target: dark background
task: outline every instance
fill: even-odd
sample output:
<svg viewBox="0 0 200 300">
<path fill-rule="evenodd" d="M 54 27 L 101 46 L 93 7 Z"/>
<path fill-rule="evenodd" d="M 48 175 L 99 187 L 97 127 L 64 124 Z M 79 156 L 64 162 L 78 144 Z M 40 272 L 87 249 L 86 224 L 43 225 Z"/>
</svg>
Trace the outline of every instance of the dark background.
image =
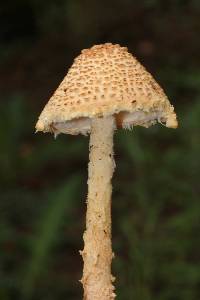
<svg viewBox="0 0 200 300">
<path fill-rule="evenodd" d="M 73 60 L 83 48 L 106 42 L 120 43 L 136 56 L 154 76 L 164 89 L 175 107 L 180 125 L 176 131 L 158 125 L 148 129 L 136 127 L 131 131 L 119 130 L 115 135 L 115 156 L 117 166 L 113 181 L 113 201 L 112 205 L 113 227 L 113 246 L 116 256 L 113 262 L 113 273 L 117 278 L 116 283 L 117 299 L 128 300 L 200 300 L 200 203 L 199 199 L 200 187 L 200 143 L 199 139 L 200 119 L 200 1 L 196 0 L 135 0 L 96 1 L 88 0 L 27 0 L 21 1 L 7 0 L 0 3 L 0 99 L 0 282 L 0 299 L 4 300 L 33 299 L 31 300 L 81 299 L 82 289 L 78 281 L 81 277 L 82 261 L 78 251 L 83 248 L 82 235 L 85 225 L 87 182 L 88 137 L 61 135 L 56 140 L 49 134 L 34 134 L 34 126 L 43 107 L 66 73 Z"/>
</svg>

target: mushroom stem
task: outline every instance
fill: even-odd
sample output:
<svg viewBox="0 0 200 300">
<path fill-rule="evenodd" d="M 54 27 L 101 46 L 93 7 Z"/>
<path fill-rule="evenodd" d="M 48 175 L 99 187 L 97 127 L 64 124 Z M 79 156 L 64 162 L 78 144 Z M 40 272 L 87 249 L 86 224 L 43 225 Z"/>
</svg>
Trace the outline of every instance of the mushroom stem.
<svg viewBox="0 0 200 300">
<path fill-rule="evenodd" d="M 115 121 L 113 116 L 108 117 L 92 119 L 90 142 L 89 168 L 87 208 L 86 223 L 86 230 L 83 237 L 84 241 L 84 249 L 81 253 L 84 263 L 82 282 L 84 290 L 84 300 L 111 300 L 115 298 L 114 287 L 112 283 L 115 279 L 111 274 L 111 264 L 113 256 L 111 238 L 111 200 L 112 188 L 111 181 L 115 165 L 113 155 L 113 137 L 115 126 Z"/>
</svg>

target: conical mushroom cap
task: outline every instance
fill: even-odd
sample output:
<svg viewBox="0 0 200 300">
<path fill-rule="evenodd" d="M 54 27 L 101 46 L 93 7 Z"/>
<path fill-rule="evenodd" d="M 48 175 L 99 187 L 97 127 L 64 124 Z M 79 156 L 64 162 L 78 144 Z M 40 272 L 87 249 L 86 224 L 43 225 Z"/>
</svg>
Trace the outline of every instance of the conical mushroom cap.
<svg viewBox="0 0 200 300">
<path fill-rule="evenodd" d="M 126 47 L 121 47 L 117 44 L 106 43 L 102 45 L 96 45 L 89 49 L 83 50 L 79 56 L 75 59 L 73 64 L 65 77 L 43 110 L 36 125 L 36 130 L 39 131 L 59 133 L 61 132 L 73 134 L 83 133 L 84 134 L 90 132 L 90 126 L 91 118 L 112 115 L 116 115 L 117 125 L 127 128 L 137 125 L 148 127 L 158 121 L 167 126 L 173 128 L 177 127 L 176 115 L 173 108 L 163 90 L 141 64 L 137 60 L 133 55 L 129 53 Z"/>
</svg>

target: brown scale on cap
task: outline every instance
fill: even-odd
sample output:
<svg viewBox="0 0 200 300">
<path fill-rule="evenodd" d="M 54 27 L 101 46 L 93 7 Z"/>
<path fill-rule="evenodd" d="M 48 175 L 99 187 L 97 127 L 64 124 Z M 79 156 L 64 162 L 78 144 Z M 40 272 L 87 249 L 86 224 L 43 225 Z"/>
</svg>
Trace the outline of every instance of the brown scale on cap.
<svg viewBox="0 0 200 300">
<path fill-rule="evenodd" d="M 137 125 L 148 127 L 157 122 L 165 123 L 167 127 L 177 128 L 177 122 L 173 107 L 160 86 L 156 82 L 153 78 L 137 60 L 133 55 L 129 53 L 126 47 L 121 47 L 117 44 L 106 43 L 102 45 L 96 45 L 89 49 L 82 50 L 81 54 L 75 59 L 66 76 L 49 101 L 42 112 L 36 125 L 36 130 L 48 132 L 54 130 L 55 133 L 63 132 L 73 134 L 83 133 L 84 134 L 90 132 L 91 118 L 112 115 L 116 116 L 117 126 L 128 128 Z"/>
</svg>

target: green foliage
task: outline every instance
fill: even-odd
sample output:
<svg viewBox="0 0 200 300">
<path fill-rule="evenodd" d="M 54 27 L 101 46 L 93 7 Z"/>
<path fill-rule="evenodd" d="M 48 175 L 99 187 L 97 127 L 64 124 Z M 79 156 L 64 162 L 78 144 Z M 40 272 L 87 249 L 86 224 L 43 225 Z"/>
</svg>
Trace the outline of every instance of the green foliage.
<svg viewBox="0 0 200 300">
<path fill-rule="evenodd" d="M 199 243 L 197 236 L 200 229 L 199 218 L 200 206 L 198 188 L 198 176 L 200 168 L 197 157 L 200 149 L 199 139 L 195 137 L 199 132 L 198 118 L 200 114 L 200 105 L 198 101 L 181 119 L 182 127 L 172 135 L 168 129 L 156 128 L 149 129 L 147 133 L 142 129 L 135 129 L 134 133 L 120 134 L 120 145 L 128 161 L 129 168 L 129 174 L 121 174 L 122 178 L 130 177 L 129 181 L 123 181 L 123 191 L 119 191 L 118 205 L 115 212 L 118 216 L 118 224 L 119 236 L 124 237 L 116 250 L 120 254 L 116 259 L 116 273 L 121 274 L 126 268 L 126 277 L 119 283 L 120 299 L 153 299 L 156 293 L 158 299 L 198 299 L 198 287 L 200 280 L 198 247 Z M 166 148 L 160 152 L 159 146 L 165 144 Z M 124 172 L 128 172 L 128 167 L 124 167 Z M 197 142 L 191 147 L 193 139 Z M 123 288 L 128 282 L 128 289 Z M 170 148 L 166 145 L 170 142 Z M 132 187 L 130 190 L 130 182 Z"/>
<path fill-rule="evenodd" d="M 63 223 L 67 226 L 73 225 L 73 221 L 74 205 L 79 205 L 78 201 L 75 201 L 75 192 L 77 194 L 77 175 L 71 178 L 67 182 L 62 184 L 60 188 L 54 189 L 53 192 L 48 192 L 49 196 L 47 196 L 50 201 L 50 204 L 42 210 L 44 210 L 40 217 L 36 236 L 33 240 L 30 246 L 31 246 L 32 257 L 29 262 L 25 269 L 24 281 L 23 282 L 22 289 L 25 299 L 28 299 L 33 293 L 35 282 L 38 276 L 42 276 L 42 274 L 45 270 L 46 265 L 49 266 L 46 262 L 50 253 L 51 248 L 57 238 L 60 227 Z"/>
</svg>

